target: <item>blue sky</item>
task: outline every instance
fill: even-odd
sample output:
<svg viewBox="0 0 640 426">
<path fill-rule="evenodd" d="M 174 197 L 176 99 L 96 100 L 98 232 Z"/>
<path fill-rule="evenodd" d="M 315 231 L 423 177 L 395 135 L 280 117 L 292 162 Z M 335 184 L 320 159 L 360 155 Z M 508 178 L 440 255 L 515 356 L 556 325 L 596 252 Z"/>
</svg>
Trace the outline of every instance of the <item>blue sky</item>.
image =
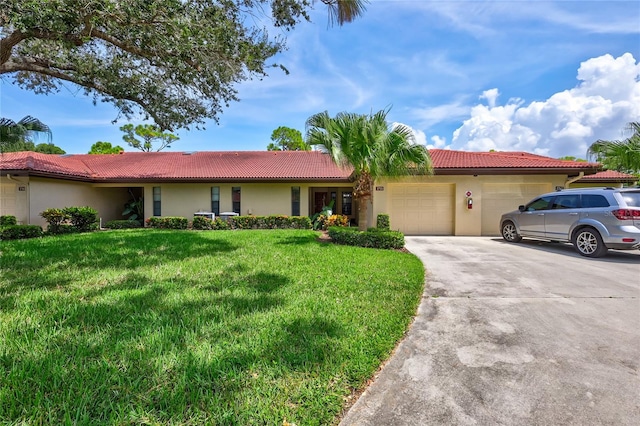
<svg viewBox="0 0 640 426">
<path fill-rule="evenodd" d="M 170 151 L 265 150 L 273 130 L 282 125 L 303 131 L 307 117 L 326 109 L 332 116 L 341 111 L 368 113 L 392 107 L 387 119 L 413 127 L 418 142 L 431 147 L 478 151 L 493 149 L 527 151 L 555 157 L 570 155 L 585 158 L 587 147 L 597 139 L 620 139 L 626 122 L 640 121 L 640 1 L 474 1 L 372 0 L 363 18 L 342 27 L 327 27 L 326 11 L 318 1 L 310 23 L 302 23 L 291 32 L 273 32 L 287 37 L 288 50 L 273 59 L 288 68 L 290 75 L 273 68 L 266 79 L 247 81 L 238 86 L 240 102 L 231 104 L 220 117 L 220 124 L 210 122 L 203 131 L 177 132 L 180 137 Z M 94 105 L 79 88 L 69 84 L 58 94 L 43 96 L 20 90 L 6 74 L 0 82 L 0 116 L 17 120 L 30 114 L 52 127 L 54 143 L 70 153 L 86 153 L 97 140 L 122 145 L 129 152 L 119 127 L 128 121 L 112 124 L 118 112 L 107 104 Z"/>
</svg>

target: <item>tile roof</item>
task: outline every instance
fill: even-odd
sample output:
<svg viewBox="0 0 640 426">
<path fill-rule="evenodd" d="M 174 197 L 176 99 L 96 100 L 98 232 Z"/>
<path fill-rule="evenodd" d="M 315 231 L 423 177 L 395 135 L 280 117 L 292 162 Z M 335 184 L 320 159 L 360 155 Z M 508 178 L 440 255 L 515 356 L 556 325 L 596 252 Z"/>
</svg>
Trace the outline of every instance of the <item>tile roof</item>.
<svg viewBox="0 0 640 426">
<path fill-rule="evenodd" d="M 119 154 L 99 155 L 80 154 L 62 155 L 43 154 L 30 152 L 5 153 L 0 155 L 0 170 L 25 171 L 35 175 L 64 177 L 97 182 L 141 181 L 283 181 L 347 181 L 352 169 L 343 169 L 335 165 L 328 156 L 316 151 L 219 151 L 186 153 L 180 152 L 127 152 Z M 430 151 L 436 174 L 476 173 L 480 174 L 529 172 L 534 173 L 576 173 L 580 171 L 595 173 L 600 164 L 560 160 L 523 152 L 471 152 L 435 149 Z"/>
<path fill-rule="evenodd" d="M 334 164 L 329 157 L 319 152 L 287 151 L 232 151 L 227 152 L 197 152 L 193 153 L 173 152 L 128 152 L 120 154 L 94 155 L 84 154 L 59 156 L 29 152 L 7 153 L 1 155 L 0 170 L 27 170 L 44 174 L 70 176 L 98 181 L 197 181 L 201 180 L 270 181 L 286 180 L 307 181 L 346 181 L 351 173 L 351 169 L 342 169 Z"/>
<path fill-rule="evenodd" d="M 434 167 L 437 169 L 593 169 L 594 173 L 599 168 L 599 164 L 562 160 L 524 152 L 481 152 L 459 151 L 436 149 L 431 149 L 430 153 Z"/>
<path fill-rule="evenodd" d="M 640 180 L 636 176 L 616 171 L 611 170 L 607 170 L 596 173 L 592 175 L 585 176 L 579 180 L 582 181 L 593 181 L 604 182 L 608 181 L 613 182 L 634 182 Z"/>
</svg>

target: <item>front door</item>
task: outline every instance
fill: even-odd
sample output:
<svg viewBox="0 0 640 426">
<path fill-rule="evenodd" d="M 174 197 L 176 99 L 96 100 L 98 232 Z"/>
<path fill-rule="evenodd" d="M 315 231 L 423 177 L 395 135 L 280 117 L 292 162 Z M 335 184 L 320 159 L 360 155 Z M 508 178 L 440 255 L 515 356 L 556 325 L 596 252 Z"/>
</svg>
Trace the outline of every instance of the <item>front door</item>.
<svg viewBox="0 0 640 426">
<path fill-rule="evenodd" d="M 315 192 L 314 195 L 314 209 L 313 213 L 317 213 L 322 212 L 324 206 L 325 207 L 326 206 L 328 202 L 330 202 L 328 195 L 328 192 Z"/>
</svg>

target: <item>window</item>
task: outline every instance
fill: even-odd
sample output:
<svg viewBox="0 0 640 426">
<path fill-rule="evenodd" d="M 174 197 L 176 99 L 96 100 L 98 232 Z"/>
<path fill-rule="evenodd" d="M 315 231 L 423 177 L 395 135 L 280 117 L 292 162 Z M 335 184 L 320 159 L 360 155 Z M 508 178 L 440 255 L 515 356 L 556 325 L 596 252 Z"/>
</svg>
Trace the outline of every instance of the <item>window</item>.
<svg viewBox="0 0 640 426">
<path fill-rule="evenodd" d="M 211 187 L 211 212 L 215 214 L 216 217 L 219 216 L 220 211 L 220 188 L 217 186 L 213 186 L 215 187 Z"/>
<path fill-rule="evenodd" d="M 291 211 L 292 211 L 291 215 L 294 216 L 300 216 L 300 187 L 298 186 L 293 186 L 295 187 L 291 187 Z"/>
<path fill-rule="evenodd" d="M 161 216 L 161 187 L 153 187 L 153 215 L 156 216 Z"/>
<path fill-rule="evenodd" d="M 531 211 L 546 210 L 550 209 L 550 203 L 554 196 L 545 196 L 534 200 L 525 206 L 525 211 Z"/>
<path fill-rule="evenodd" d="M 609 207 L 610 205 L 605 196 L 601 195 L 589 194 L 582 194 L 582 208 L 586 208 Z"/>
<path fill-rule="evenodd" d="M 552 208 L 555 209 L 575 209 L 580 207 L 580 194 L 569 194 L 565 195 L 558 195 L 554 200 Z"/>
<path fill-rule="evenodd" d="M 331 204 L 333 212 L 338 210 L 337 199 L 337 194 L 334 190 L 330 193 L 330 197 L 332 204 Z"/>
<path fill-rule="evenodd" d="M 241 188 L 239 187 L 232 187 L 232 211 L 238 214 L 241 214 Z"/>
<path fill-rule="evenodd" d="M 342 214 L 345 215 L 351 215 L 352 213 L 352 193 L 350 192 L 343 192 L 342 195 Z"/>
</svg>

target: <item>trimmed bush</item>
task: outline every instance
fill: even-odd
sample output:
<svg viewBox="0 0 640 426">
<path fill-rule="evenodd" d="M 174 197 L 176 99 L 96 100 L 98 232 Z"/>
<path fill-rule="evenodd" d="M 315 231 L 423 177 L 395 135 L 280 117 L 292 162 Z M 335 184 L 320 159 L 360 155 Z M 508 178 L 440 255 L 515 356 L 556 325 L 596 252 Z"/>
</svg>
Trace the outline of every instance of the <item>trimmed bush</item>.
<svg viewBox="0 0 640 426">
<path fill-rule="evenodd" d="M 307 216 L 302 216 L 270 215 L 272 216 L 235 216 L 229 217 L 228 222 L 231 229 L 311 229 L 311 221 Z"/>
<path fill-rule="evenodd" d="M 43 231 L 41 227 L 36 225 L 9 225 L 0 227 L 0 240 L 11 240 L 33 238 L 41 237 L 43 235 Z"/>
<path fill-rule="evenodd" d="M 47 233 L 52 234 L 65 233 L 67 232 L 61 232 L 62 225 L 66 223 L 69 219 L 67 214 L 62 209 L 54 208 L 49 208 L 40 213 L 40 216 L 46 220 L 48 224 L 47 229 Z"/>
<path fill-rule="evenodd" d="M 391 231 L 376 229 L 375 228 L 365 231 L 359 231 L 355 228 L 334 227 L 330 227 L 327 232 L 334 242 L 340 244 L 364 247 L 386 249 L 400 249 L 404 247 L 404 234 L 398 231 Z"/>
<path fill-rule="evenodd" d="M 378 229 L 385 230 L 389 230 L 390 228 L 390 216 L 387 214 L 378 214 L 377 217 L 377 221 L 376 226 Z"/>
<path fill-rule="evenodd" d="M 142 224 L 136 220 L 114 220 L 106 222 L 104 225 L 105 228 L 112 229 L 126 229 L 141 228 Z"/>
<path fill-rule="evenodd" d="M 17 220 L 15 216 L 9 215 L 2 215 L 4 216 L 0 216 L 0 227 L 4 226 L 8 226 L 17 225 Z"/>
<path fill-rule="evenodd" d="M 81 207 L 65 207 L 62 211 L 67 216 L 70 223 L 76 230 L 78 232 L 88 232 L 97 230 L 99 226 L 98 212 L 94 209 L 87 206 Z"/>
<path fill-rule="evenodd" d="M 48 223 L 47 230 L 47 234 L 63 234 L 77 232 L 87 232 L 97 230 L 99 221 L 98 216 L 98 212 L 94 209 L 85 205 L 84 207 L 66 207 L 62 209 L 52 208 L 46 210 L 40 213 L 40 216 L 44 218 Z"/>
<path fill-rule="evenodd" d="M 146 220 L 147 225 L 152 228 L 167 229 L 188 229 L 189 222 L 187 218 L 183 217 L 174 217 L 168 216 L 166 217 L 151 217 Z"/>
</svg>

